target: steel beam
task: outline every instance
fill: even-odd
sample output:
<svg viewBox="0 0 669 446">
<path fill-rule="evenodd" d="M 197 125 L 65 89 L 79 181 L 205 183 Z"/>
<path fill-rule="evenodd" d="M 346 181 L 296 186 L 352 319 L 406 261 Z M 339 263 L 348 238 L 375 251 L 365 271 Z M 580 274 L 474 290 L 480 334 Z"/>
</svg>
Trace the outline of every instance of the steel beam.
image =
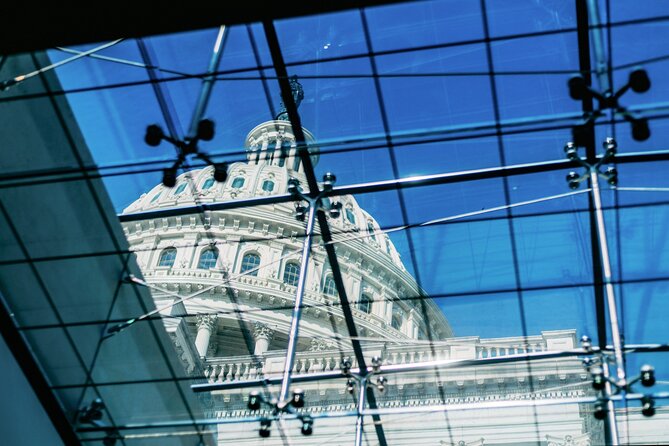
<svg viewBox="0 0 669 446">
<path fill-rule="evenodd" d="M 389 374 L 402 373 L 438 369 L 451 369 L 472 366 L 478 366 L 522 362 L 533 360 L 552 359 L 566 357 L 573 357 L 592 354 L 601 351 L 597 348 L 590 350 L 579 348 L 570 350 L 540 352 L 476 359 L 467 359 L 457 360 L 447 359 L 391 365 L 382 365 L 378 371 L 384 375 Z M 192 384 L 191 389 L 195 392 L 207 392 L 252 387 L 273 384 L 279 384 L 283 381 L 279 376 L 252 380 L 215 383 Z M 341 371 L 332 371 L 292 376 L 293 382 L 311 382 L 345 378 Z M 358 368 L 352 368 L 350 373 L 363 378 L 373 372 L 372 366 L 364 369 Z"/>
<path fill-rule="evenodd" d="M 362 414 L 366 416 L 380 415 L 396 415 L 426 413 L 424 414 L 461 410 L 481 410 L 502 409 L 522 407 L 550 406 L 576 404 L 593 404 L 599 400 L 595 397 L 576 397 L 574 398 L 550 398 L 531 400 L 488 401 L 458 404 L 445 404 L 372 409 L 366 409 Z M 257 416 L 221 418 L 196 420 L 195 423 L 186 420 L 169 422 L 137 423 L 115 426 L 119 431 L 151 429 L 162 429 L 178 427 L 206 426 L 245 423 L 255 423 L 265 419 L 276 420 L 278 416 Z M 357 410 L 344 410 L 342 411 L 323 412 L 310 414 L 313 419 L 320 419 L 350 417 L 357 417 L 359 414 Z M 109 428 L 101 427 L 80 427 L 76 432 L 103 432 Z M 669 400 L 669 392 L 660 392 L 650 395 L 656 400 Z M 631 401 L 640 401 L 646 394 L 628 394 L 625 399 Z M 281 420 L 298 420 L 299 414 L 281 414 Z M 615 395 L 610 398 L 614 402 L 623 401 L 623 396 Z"/>
<path fill-rule="evenodd" d="M 598 223 L 597 205 L 595 201 L 595 194 L 591 193 L 589 197 L 589 204 L 588 208 L 591 244 L 591 251 L 593 263 L 593 283 L 595 299 L 595 307 L 597 319 L 597 327 L 598 341 L 600 348 L 604 347 L 607 341 L 606 318 L 606 310 L 603 281 L 603 262 L 601 246 L 601 227 Z M 579 68 L 587 86 L 592 85 L 591 67 L 590 38 L 588 0 L 575 0 L 579 57 Z M 602 392 L 606 399 L 607 411 L 607 416 L 604 420 L 605 435 L 606 443 L 614 446 L 619 444 L 614 404 L 609 397 L 611 396 L 611 386 L 606 386 Z M 595 137 L 594 121 L 590 120 L 586 125 L 585 149 L 586 153 L 586 162 L 591 166 L 595 166 L 597 161 Z M 593 97 L 586 94 L 582 100 L 582 109 L 585 117 L 590 116 L 594 111 Z M 592 170 L 590 180 L 590 187 L 594 190 L 595 186 L 592 182 Z M 599 197 L 599 190 L 597 185 L 597 197 Z M 598 175 L 595 173 L 595 181 Z M 598 209 L 601 211 L 601 204 Z M 604 231 L 604 240 L 606 235 Z"/>
<path fill-rule="evenodd" d="M 308 265 L 313 239 L 315 222 L 319 199 L 310 202 L 306 231 L 306 235 L 303 245 L 300 270 L 297 287 L 290 329 L 288 335 L 288 344 L 286 354 L 286 358 L 279 399 L 279 404 L 285 404 L 287 400 L 293 373 L 293 369 L 298 339 L 305 287 L 308 271 Z"/>
</svg>

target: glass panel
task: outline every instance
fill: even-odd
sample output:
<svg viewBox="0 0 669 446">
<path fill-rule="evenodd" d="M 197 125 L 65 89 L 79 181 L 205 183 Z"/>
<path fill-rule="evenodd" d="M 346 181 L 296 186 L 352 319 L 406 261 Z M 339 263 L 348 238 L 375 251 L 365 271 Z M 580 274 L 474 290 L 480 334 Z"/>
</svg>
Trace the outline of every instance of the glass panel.
<svg viewBox="0 0 669 446">
<path fill-rule="evenodd" d="M 563 159 L 573 124 L 583 119 L 581 102 L 571 99 L 566 81 L 580 70 L 574 2 L 516 0 L 475 2 L 432 0 L 278 19 L 274 22 L 289 75 L 296 75 L 304 94 L 299 110 L 315 172 L 296 155 L 290 122 L 283 120 L 277 74 L 261 23 L 229 26 L 203 117 L 215 123 L 215 134 L 195 140 L 189 130 L 220 28 L 123 41 L 32 77 L 15 78 L 97 46 L 89 44 L 0 59 L 0 121 L 4 163 L 0 180 L 0 291 L 14 320 L 69 416 L 100 396 L 105 401 L 104 424 L 154 423 L 152 427 L 123 430 L 125 444 L 200 442 L 190 421 L 197 419 L 231 443 L 302 442 L 303 419 L 272 423 L 270 440 L 259 440 L 259 414 L 271 415 L 271 406 L 254 413 L 247 406 L 251 389 L 276 399 L 280 384 L 262 385 L 285 371 L 293 305 L 301 267 L 307 276 L 293 371 L 298 377 L 290 389 L 304 388 L 306 404 L 296 414 L 314 417 L 313 444 L 354 444 L 359 383 L 355 378 L 357 345 L 371 370 L 362 444 L 380 444 L 375 430 L 382 428 L 389 444 L 605 444 L 584 351 L 573 351 L 584 334 L 596 345 L 612 343 L 608 314 L 596 312 L 595 297 L 601 297 L 589 182 L 572 191 L 564 179 L 570 171 L 585 172 L 583 166 L 555 169 L 550 162 Z M 647 92 L 628 91 L 618 99 L 631 115 L 606 110 L 596 118 L 595 147 L 599 154 L 605 137 L 616 136 L 620 153 L 655 152 L 617 159 L 618 184 L 600 184 L 613 279 L 624 343 L 627 377 L 632 381 L 644 363 L 657 369 L 656 386 L 628 388 L 631 400 L 615 402 L 621 443 L 666 443 L 667 357 L 665 344 L 669 264 L 666 230 L 669 214 L 666 150 L 668 85 L 665 14 L 651 1 L 630 5 L 597 0 L 602 26 L 589 28 L 593 68 L 611 66 L 613 89 L 622 88 L 637 65 L 644 65 L 652 84 Z M 288 196 L 288 178 L 320 180 L 329 171 L 338 181 L 319 202 L 323 211 L 338 202 L 342 212 L 325 217 L 334 238 L 337 269 L 318 223 L 308 263 L 301 260 L 306 222 L 296 219 L 297 196 Z M 638 142 L 626 117 L 648 118 L 651 137 Z M 656 395 L 656 418 L 645 418 L 636 392 Z M 151 123 L 170 133 L 153 149 L 144 136 Z M 235 387 L 197 395 L 188 387 L 197 381 Z M 163 185 L 164 172 L 182 154 L 173 188 Z M 88 442 L 101 433 L 80 435 Z M 159 79 L 149 83 L 149 68 Z"/>
<path fill-rule="evenodd" d="M 491 36 L 510 35 L 525 33 L 538 33 L 552 31 L 574 29 L 576 25 L 576 12 L 573 3 L 567 3 L 556 0 L 551 0 L 539 3 L 529 0 L 488 0 L 487 7 Z"/>
<path fill-rule="evenodd" d="M 390 5 L 367 9 L 367 15 L 373 47 L 377 51 L 391 50 L 466 41 L 483 38 L 482 21 L 478 2 L 462 2 L 450 0 L 439 0 L 422 2 L 418 4 L 408 4 Z"/>
<path fill-rule="evenodd" d="M 142 57 L 135 41 L 128 38 L 117 43 L 109 42 L 104 42 L 93 44 L 63 47 L 46 51 L 52 63 L 61 63 L 69 59 L 73 61 L 59 66 L 55 70 L 64 91 L 96 88 L 121 84 L 146 83 L 149 79 Z M 110 46 L 91 53 L 87 56 L 74 59 L 82 53 L 98 49 L 106 45 Z"/>
<path fill-rule="evenodd" d="M 276 28 L 284 57 L 287 63 L 299 61 L 309 61 L 360 54 L 366 54 L 366 50 L 359 11 L 355 10 L 320 15 L 312 17 L 303 17 L 280 20 L 276 22 Z"/>
</svg>

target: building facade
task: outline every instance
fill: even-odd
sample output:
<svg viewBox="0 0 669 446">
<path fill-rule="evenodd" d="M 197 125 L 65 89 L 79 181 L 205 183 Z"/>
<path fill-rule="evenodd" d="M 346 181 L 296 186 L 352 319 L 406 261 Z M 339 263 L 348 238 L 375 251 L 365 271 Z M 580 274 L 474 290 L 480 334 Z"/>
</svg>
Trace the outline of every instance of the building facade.
<svg viewBox="0 0 669 446">
<path fill-rule="evenodd" d="M 294 371 L 303 374 L 340 369 L 342 358 L 353 356 L 323 244 L 317 236 L 308 265 L 299 264 L 305 225 L 295 218 L 295 205 L 289 203 L 157 218 L 124 223 L 124 230 L 171 335 L 187 373 L 214 382 L 231 382 L 282 374 L 299 269 L 307 267 L 307 283 Z M 553 405 L 477 410 L 476 403 L 484 402 L 593 396 L 588 375 L 578 358 L 556 358 L 537 361 L 475 366 L 392 375 L 384 392 L 378 394 L 379 408 L 398 408 L 398 414 L 384 417 L 386 434 L 393 444 L 475 445 L 480 444 L 529 444 L 586 445 L 602 443 L 602 430 L 587 404 Z M 363 210 L 352 196 L 341 197 L 341 215 L 329 218 L 345 285 L 366 359 L 379 355 L 386 364 L 404 364 L 435 360 L 478 359 L 533 352 L 571 349 L 576 347 L 576 330 L 546 331 L 525 337 L 482 339 L 478 337 L 458 337 L 435 301 L 419 298 L 424 294 L 404 266 L 396 248 L 371 215 Z M 182 173 L 173 189 L 159 184 L 124 210 L 126 214 L 283 193 L 290 177 L 306 184 L 303 169 L 295 152 L 295 139 L 288 121 L 276 120 L 257 125 L 246 138 L 247 162 L 232 163 L 226 183 L 214 182 L 211 167 Z M 227 421 L 219 426 L 219 444 L 283 444 L 278 431 L 266 439 L 259 438 L 256 426 L 226 423 L 252 414 L 245 405 L 249 389 L 218 391 L 203 399 L 210 416 Z M 310 414 L 354 411 L 356 398 L 348 393 L 345 379 L 303 385 Z M 354 419 L 334 416 L 315 420 L 314 435 L 300 439 L 299 443 L 353 445 Z M 414 415 L 400 413 L 402 408 L 443 403 L 463 409 Z M 376 444 L 372 425 L 366 428 L 368 444 Z M 318 150 L 312 150 L 312 162 L 318 163 Z M 314 137 L 305 131 L 311 145 Z"/>
</svg>

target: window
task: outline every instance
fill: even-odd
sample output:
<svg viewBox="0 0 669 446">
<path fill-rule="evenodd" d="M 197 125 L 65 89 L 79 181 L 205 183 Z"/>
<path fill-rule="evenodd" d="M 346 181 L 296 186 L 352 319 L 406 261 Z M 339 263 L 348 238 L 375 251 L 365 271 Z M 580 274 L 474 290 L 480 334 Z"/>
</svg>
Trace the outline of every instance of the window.
<svg viewBox="0 0 669 446">
<path fill-rule="evenodd" d="M 252 276 L 257 276 L 258 272 L 257 268 L 259 267 L 260 263 L 260 256 L 254 253 L 249 253 L 243 256 L 240 273 L 244 273 L 248 271 L 252 271 L 246 275 Z"/>
<path fill-rule="evenodd" d="M 332 276 L 328 275 L 325 279 L 323 286 L 323 293 L 330 296 L 337 296 L 337 291 L 335 282 Z"/>
<path fill-rule="evenodd" d="M 182 193 L 185 189 L 187 185 L 187 183 L 183 182 L 185 183 L 180 184 L 177 188 L 174 193 L 174 195 L 178 195 Z"/>
<path fill-rule="evenodd" d="M 370 235 L 370 239 L 375 242 L 377 242 L 377 240 L 375 234 L 375 230 L 372 222 L 368 220 L 367 224 L 367 228 L 368 232 Z"/>
<path fill-rule="evenodd" d="M 349 222 L 354 225 L 356 224 L 356 220 L 355 215 L 350 207 L 347 207 L 345 210 L 345 214 L 348 221 Z"/>
<path fill-rule="evenodd" d="M 162 192 L 157 193 L 151 200 L 150 203 L 153 203 L 160 197 Z"/>
<path fill-rule="evenodd" d="M 238 188 L 236 189 L 242 188 L 245 182 L 245 179 L 242 177 L 238 177 L 234 179 L 232 183 L 232 188 Z"/>
<path fill-rule="evenodd" d="M 366 294 L 362 294 L 360 299 L 358 303 L 358 309 L 363 312 L 367 313 L 371 313 L 372 305 L 372 299 Z"/>
<path fill-rule="evenodd" d="M 274 188 L 274 182 L 269 180 L 265 180 L 262 185 L 262 190 L 268 192 L 272 192 Z"/>
<path fill-rule="evenodd" d="M 396 329 L 397 330 L 401 330 L 402 326 L 402 315 L 399 313 L 393 313 L 391 324 L 392 328 Z"/>
<path fill-rule="evenodd" d="M 163 250 L 161 254 L 159 259 L 158 266 L 165 267 L 172 267 L 175 261 L 177 250 L 171 247 L 172 248 L 167 248 Z"/>
<path fill-rule="evenodd" d="M 215 181 L 214 178 L 208 178 L 204 183 L 202 187 L 202 190 L 207 190 L 211 188 L 214 184 Z"/>
<path fill-rule="evenodd" d="M 200 258 L 198 264 L 198 269 L 209 269 L 215 267 L 217 261 L 218 255 L 218 250 L 215 248 L 208 248 L 201 253 Z"/>
<path fill-rule="evenodd" d="M 289 285 L 293 286 L 297 286 L 299 279 L 300 270 L 300 266 L 296 263 L 288 263 L 285 268 L 283 278 L 283 282 Z"/>
</svg>

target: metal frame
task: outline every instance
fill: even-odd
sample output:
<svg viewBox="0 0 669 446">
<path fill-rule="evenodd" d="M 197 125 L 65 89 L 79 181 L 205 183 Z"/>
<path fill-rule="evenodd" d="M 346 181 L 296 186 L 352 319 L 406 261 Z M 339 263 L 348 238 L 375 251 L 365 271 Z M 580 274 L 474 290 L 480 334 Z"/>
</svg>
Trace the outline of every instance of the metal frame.
<svg viewBox="0 0 669 446">
<path fill-rule="evenodd" d="M 425 175 L 369 182 L 334 187 L 331 191 L 325 192 L 324 197 L 334 197 L 338 196 L 390 191 L 399 189 L 457 183 L 480 180 L 500 178 L 512 175 L 521 175 L 566 170 L 574 165 L 568 160 L 553 160 L 548 161 L 478 169 L 448 173 Z M 250 207 L 291 202 L 297 199 L 289 194 L 278 194 L 274 195 L 214 203 L 202 203 L 197 205 L 128 214 L 120 214 L 118 217 L 121 222 L 128 222 L 172 216 L 186 215 L 209 211 L 218 211 L 235 209 L 243 207 Z M 664 151 L 629 153 L 616 155 L 616 160 L 618 164 L 658 161 L 669 161 L 669 151 Z"/>
<path fill-rule="evenodd" d="M 498 401 L 474 403 L 450 404 L 393 408 L 369 409 L 362 411 L 362 416 L 387 415 L 393 415 L 443 412 L 457 410 L 500 409 L 519 407 L 546 406 L 573 404 L 592 404 L 599 400 L 595 397 L 579 397 L 577 398 L 562 398 L 535 400 Z M 132 430 L 155 429 L 189 426 L 193 424 L 186 421 L 176 421 L 174 422 L 162 422 L 129 424 L 116 426 L 119 431 Z M 209 419 L 195 420 L 198 426 L 205 426 L 244 423 L 256 423 L 268 417 L 262 416 L 249 416 L 226 419 Z M 361 414 L 356 410 L 316 413 L 311 415 L 313 419 L 352 417 L 357 417 Z M 629 394 L 624 397 L 620 395 L 611 396 L 612 401 L 617 402 L 625 400 L 632 401 L 639 401 L 646 395 L 640 394 Z M 102 432 L 105 428 L 93 427 L 81 427 L 77 432 Z M 669 400 L 669 392 L 659 392 L 652 395 L 656 399 Z M 285 414 L 280 418 L 285 420 L 298 419 L 298 414 Z"/>
<path fill-rule="evenodd" d="M 480 366 L 520 362 L 535 360 L 550 359 L 568 357 L 574 357 L 596 353 L 602 351 L 598 349 L 588 350 L 580 348 L 571 350 L 542 352 L 523 354 L 510 355 L 498 357 L 477 359 L 450 360 L 438 360 L 396 365 L 383 365 L 379 367 L 378 373 L 389 374 L 412 372 L 439 369 L 451 369 L 470 366 Z M 279 376 L 253 380 L 216 383 L 192 384 L 191 389 L 195 392 L 208 392 L 252 387 L 266 385 L 279 384 L 283 381 Z M 337 371 L 298 375 L 293 375 L 292 382 L 310 382 L 345 378 L 349 375 Z M 365 368 L 350 368 L 350 375 L 360 379 L 372 374 L 374 370 L 372 366 Z"/>
<path fill-rule="evenodd" d="M 380 418 L 384 414 L 417 413 L 474 408 L 513 407 L 533 405 L 589 403 L 597 400 L 592 398 L 568 399 L 549 401 L 482 403 L 459 405 L 444 404 L 414 408 L 381 409 L 377 407 L 374 392 L 368 385 L 369 378 L 376 373 L 388 374 L 422 370 L 524 361 L 529 365 L 532 360 L 613 353 L 618 381 L 625 384 L 624 355 L 625 351 L 667 351 L 667 346 L 625 346 L 622 340 L 610 262 L 598 174 L 592 167 L 589 172 L 590 193 L 588 210 L 591 230 L 591 248 L 594 267 L 594 281 L 599 347 L 591 350 L 580 349 L 461 361 L 445 360 L 374 368 L 366 365 L 341 274 L 325 213 L 318 209 L 319 198 L 395 190 L 400 191 L 405 188 L 454 183 L 566 169 L 571 165 L 569 161 L 560 160 L 398 179 L 350 185 L 322 191 L 316 179 L 298 114 L 288 84 L 288 73 L 272 20 L 278 16 L 265 10 L 268 14 L 263 23 L 282 94 L 298 146 L 298 153 L 303 163 L 309 185 L 309 196 L 304 197 L 310 204 L 302 256 L 302 266 L 298 283 L 287 351 L 286 367 L 281 378 L 271 377 L 260 380 L 215 384 L 199 384 L 191 387 L 196 392 L 281 384 L 279 403 L 285 402 L 292 383 L 343 378 L 342 372 L 294 375 L 292 371 L 294 362 L 308 261 L 317 218 L 340 299 L 340 303 L 351 339 L 354 354 L 360 366 L 350 371 L 359 382 L 356 412 L 320 414 L 313 417 L 356 416 L 355 446 L 363 444 L 364 416 L 372 416 L 379 442 L 383 446 L 386 442 Z M 594 50 L 597 62 L 596 74 L 601 86 L 609 85 L 610 70 L 602 65 L 606 63 L 596 2 L 591 0 L 576 0 L 580 69 L 589 86 L 591 82 L 590 53 L 590 31 L 594 42 Z M 286 194 L 221 203 L 208 204 L 125 215 L 118 217 L 124 222 L 237 208 L 295 201 L 295 195 Z M 203 78 L 203 88 L 190 128 L 189 135 L 204 111 L 218 70 L 221 51 L 214 50 L 209 68 Z M 608 410 L 606 431 L 608 444 L 619 444 L 613 401 L 641 399 L 635 394 L 612 395 L 610 384 L 606 391 Z M 260 418 L 249 417 L 231 420 L 192 420 L 181 423 L 155 423 L 139 425 L 115 426 L 119 429 L 135 429 L 156 427 L 193 426 L 231 422 L 259 421 Z M 669 151 L 618 155 L 617 163 L 627 163 L 669 160 Z M 584 161 L 593 166 L 600 158 L 595 154 L 594 126 L 591 122 Z M 501 148 L 501 124 L 495 104 L 496 122 L 486 128 L 494 130 Z M 486 36 L 491 80 L 494 89 L 494 74 L 490 54 L 490 36 Z M 85 180 L 99 177 L 97 172 L 88 173 L 88 168 L 80 165 L 76 172 L 83 171 Z M 221 27 L 216 47 L 220 49 L 225 40 L 225 27 Z M 392 148 L 391 136 L 386 125 L 383 145 Z M 592 99 L 583 102 L 583 112 L 593 112 Z M 612 345 L 607 345 L 606 317 L 608 313 Z M 163 81 L 152 76 L 151 81 L 158 91 Z M 352 2 L 362 7 L 376 2 Z M 79 432 L 93 432 L 96 428 L 80 428 Z M 669 398 L 669 394 L 657 393 L 655 398 Z M 281 417 L 288 419 L 295 414 L 281 413 Z M 352 6 L 347 2 L 335 8 L 346 8 Z M 373 58 L 375 54 L 370 47 L 367 56 Z M 458 131 L 477 130 L 481 128 L 469 128 Z M 607 365 L 604 361 L 605 372 L 608 376 Z M 374 77 L 378 84 L 378 72 Z"/>
<path fill-rule="evenodd" d="M 288 83 L 288 75 L 272 22 L 264 22 L 264 26 L 281 89 L 282 96 L 296 139 L 299 154 L 305 167 L 311 199 L 307 198 L 310 204 L 306 236 L 303 246 L 302 262 L 288 344 L 286 366 L 281 380 L 280 405 L 286 402 L 291 382 L 337 378 L 343 377 L 338 373 L 324 373 L 301 377 L 293 376 L 292 371 L 298 332 L 306 268 L 312 239 L 312 233 L 321 194 L 333 196 L 384 190 L 399 190 L 410 187 L 465 181 L 494 177 L 506 178 L 513 174 L 551 171 L 568 167 L 570 163 L 557 161 L 464 172 L 354 185 L 323 192 L 319 188 L 314 175 L 299 117 Z M 600 344 L 605 345 L 606 333 L 602 331 L 603 297 L 605 292 L 610 317 L 616 368 L 619 379 L 624 382 L 624 367 L 615 298 L 613 291 L 610 265 L 597 172 L 591 169 L 590 176 L 591 191 L 589 211 L 592 227 L 597 231 L 593 238 L 593 256 L 601 266 L 603 273 L 595 272 L 595 288 L 600 335 Z M 354 371 L 359 384 L 356 429 L 356 445 L 362 445 L 363 421 L 366 414 L 379 416 L 382 412 L 374 409 L 365 411 L 366 397 L 370 400 L 370 408 L 374 402 L 374 395 L 367 385 L 368 375 L 374 371 L 364 365 Z M 334 265 L 333 274 L 338 289 L 343 296 L 342 305 L 347 321 L 349 331 L 355 328 L 332 245 L 326 244 L 328 257 Z M 197 392 L 245 387 L 262 384 L 266 385 L 272 383 L 272 377 L 262 380 L 213 385 L 207 384 L 191 386 Z M 579 48 L 583 73 L 589 74 L 588 27 L 579 26 Z M 607 438 L 610 443 L 618 444 L 614 407 L 609 386 L 607 394 L 607 404 L 609 408 L 607 427 Z M 439 361 L 414 365 L 397 369 L 384 367 L 383 372 L 422 370 L 447 364 Z M 123 222 L 158 217 L 156 211 L 120 217 Z M 594 125 L 590 125 L 591 136 L 585 159 L 592 162 L 598 158 L 594 153 Z M 329 242 L 331 238 L 325 215 L 317 212 L 324 241 Z M 582 0 L 576 0 L 579 23 L 587 20 L 587 11 Z M 517 355 L 507 359 L 511 361 L 526 360 L 537 359 L 556 355 Z M 273 203 L 292 201 L 296 197 L 289 195 L 271 197 Z M 214 204 L 205 208 L 198 206 L 198 211 L 231 208 L 225 205 Z M 499 114 L 496 114 L 496 127 L 500 146 L 501 143 Z M 354 347 L 354 351 L 360 363 L 364 364 L 361 350 Z M 385 442 L 382 428 L 376 430 L 381 444 Z M 592 111 L 592 104 L 584 101 L 584 111 Z M 189 214 L 189 209 L 181 208 L 176 212 Z M 491 65 L 490 49 L 488 44 L 488 58 Z M 386 136 L 386 144 L 390 145 L 392 151 L 390 140 Z M 628 158 L 639 160 L 639 155 Z M 377 78 L 377 95 L 380 94 Z M 598 285 L 603 284 L 604 294 Z M 270 202 L 265 198 L 261 203 Z M 390 131 L 386 126 L 386 135 Z M 458 366 L 465 365 L 461 361 Z"/>
<path fill-rule="evenodd" d="M 291 382 L 299 332 L 303 300 L 308 270 L 308 265 L 313 239 L 316 214 L 320 199 L 318 198 L 309 202 L 309 210 L 307 220 L 306 233 L 306 237 L 303 243 L 303 248 L 301 256 L 301 264 L 296 291 L 288 342 L 286 358 L 278 405 L 286 404 Z"/>
<path fill-rule="evenodd" d="M 64 413 L 46 378 L 26 342 L 15 325 L 15 322 L 4 300 L 0 294 L 0 333 L 7 345 L 17 364 L 23 372 L 27 381 L 32 388 L 37 398 L 43 406 L 44 410 L 64 444 L 76 446 L 81 444 L 70 422 Z"/>
<path fill-rule="evenodd" d="M 315 176 L 314 168 L 310 157 L 297 108 L 293 98 L 288 74 L 274 25 L 272 21 L 264 21 L 263 26 L 273 63 L 278 77 L 283 103 L 286 109 L 296 142 L 298 155 L 301 160 L 307 180 L 310 197 L 315 198 L 320 197 L 321 192 Z M 317 215 L 322 238 L 325 243 L 326 251 L 348 329 L 356 359 L 361 369 L 366 370 L 365 361 L 360 344 L 357 339 L 357 332 L 341 275 L 338 261 L 333 245 L 329 243 L 332 239 L 326 217 L 323 212 L 318 212 Z M 387 446 L 384 430 L 379 416 L 374 414 L 375 427 L 380 446 Z M 376 400 L 372 390 L 368 392 L 369 407 L 376 408 Z"/>
<path fill-rule="evenodd" d="M 607 337 L 606 324 L 604 290 L 602 286 L 603 280 L 602 272 L 603 266 L 602 252 L 600 248 L 601 244 L 601 236 L 595 204 L 595 196 L 600 197 L 597 182 L 597 195 L 593 192 L 589 196 L 589 204 L 588 208 L 591 240 L 591 250 L 593 265 L 595 304 L 597 320 L 598 340 L 600 347 L 606 344 Z M 590 41 L 588 0 L 575 0 L 577 19 L 577 32 L 579 56 L 579 66 L 586 85 L 590 86 L 592 82 L 590 59 Z M 607 444 L 618 445 L 618 438 L 614 403 L 610 399 L 606 401 L 607 409 L 607 416 L 604 421 L 605 431 L 605 437 Z M 586 162 L 591 165 L 596 165 L 595 133 L 593 121 L 586 124 L 587 131 L 586 140 Z M 588 96 L 582 100 L 582 109 L 585 116 L 589 116 L 594 110 L 592 97 Z M 611 391 L 610 384 L 603 391 L 610 396 Z M 605 373 L 608 373 L 608 365 L 604 364 Z M 590 186 L 593 190 L 596 186 L 591 182 Z M 605 240 L 606 234 L 604 229 L 603 235 Z"/>
</svg>

